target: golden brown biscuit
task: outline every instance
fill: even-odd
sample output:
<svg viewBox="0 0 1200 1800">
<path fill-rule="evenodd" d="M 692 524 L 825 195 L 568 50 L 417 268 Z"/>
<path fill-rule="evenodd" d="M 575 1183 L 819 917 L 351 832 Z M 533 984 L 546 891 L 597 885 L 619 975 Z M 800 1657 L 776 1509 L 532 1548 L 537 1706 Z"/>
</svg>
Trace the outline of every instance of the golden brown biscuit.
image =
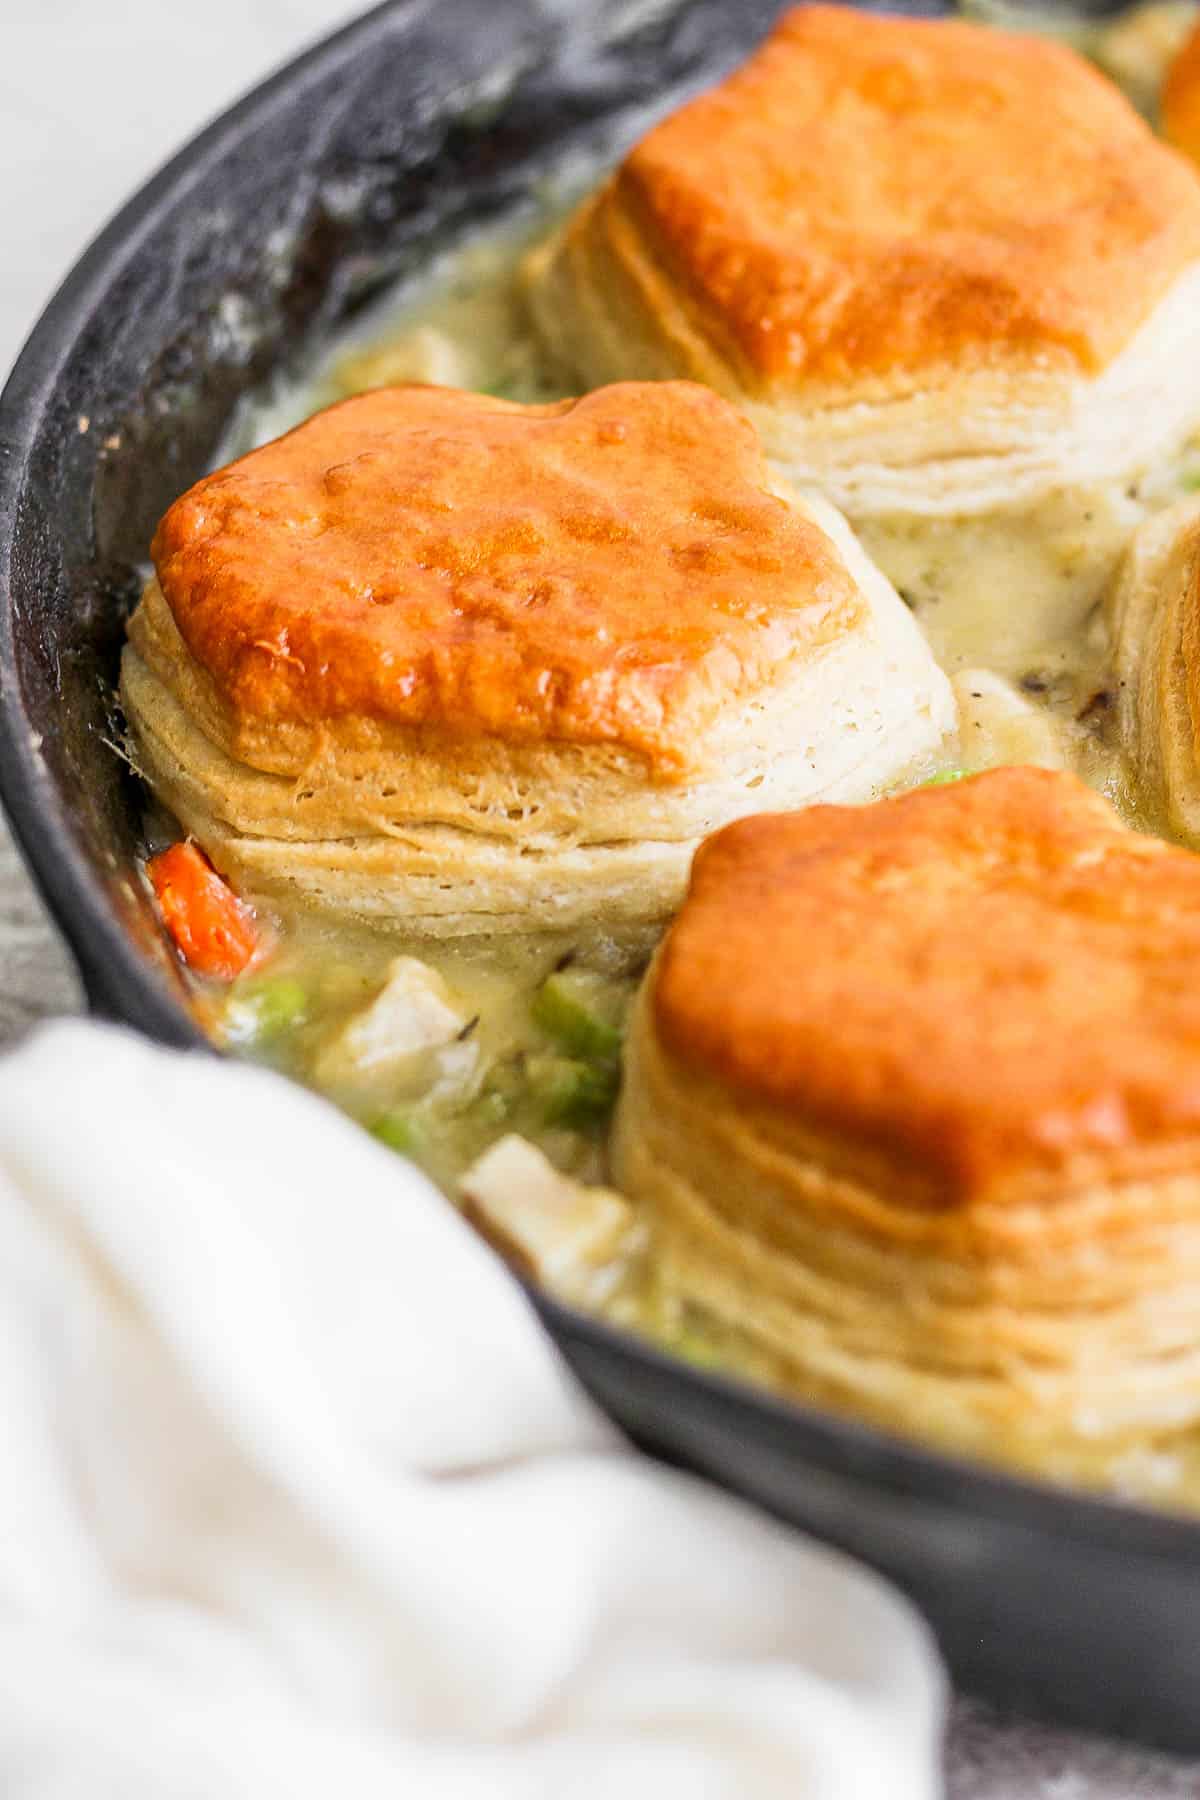
<svg viewBox="0 0 1200 1800">
<path fill-rule="evenodd" d="M 616 1131 L 617 1183 L 645 1205 L 665 1283 L 775 1360 L 793 1386 L 896 1428 L 1075 1478 L 1138 1481 L 1150 1443 L 1169 1452 L 1200 1417 L 1200 862 L 1189 853 L 1127 830 L 1100 797 L 1065 773 L 1014 767 L 855 809 L 827 808 L 743 820 L 715 835 L 697 853 L 689 895 L 647 979 L 635 1016 Z"/>
<path fill-rule="evenodd" d="M 953 723 L 950 691 L 900 600 L 831 511 L 772 491 L 752 428 L 719 397 L 698 385 L 620 385 L 577 400 L 531 407 L 429 386 L 379 390 L 349 401 L 200 482 L 167 512 L 153 544 L 157 574 L 131 624 L 122 687 L 142 760 L 156 786 L 222 869 L 251 888 L 441 935 L 511 925 L 639 922 L 664 917 L 679 897 L 693 843 L 715 824 L 763 804 L 795 804 L 827 792 L 862 799 L 934 748 Z"/>
<path fill-rule="evenodd" d="M 816 486 L 850 513 L 955 512 L 1022 502 L 1059 483 L 1100 480 L 1142 464 L 1200 419 L 1200 182 L 1184 161 L 1158 141 L 1114 86 L 1065 46 L 964 23 L 891 18 L 814 5 L 791 11 L 745 67 L 653 129 L 529 268 L 534 317 L 558 358 L 588 381 L 685 375 L 709 383 L 745 407 L 789 478 Z"/>
<path fill-rule="evenodd" d="M 1191 499 L 1152 517 L 1135 532 L 1106 604 L 1117 689 L 1117 723 L 1140 786 L 1143 805 L 1168 830 L 1186 840 L 1200 843 L 1200 546 L 1200 499 Z"/>
<path fill-rule="evenodd" d="M 1172 61 L 1163 88 L 1160 111 L 1163 134 L 1169 142 L 1195 162 L 1200 162 L 1200 25 L 1198 25 Z"/>
</svg>

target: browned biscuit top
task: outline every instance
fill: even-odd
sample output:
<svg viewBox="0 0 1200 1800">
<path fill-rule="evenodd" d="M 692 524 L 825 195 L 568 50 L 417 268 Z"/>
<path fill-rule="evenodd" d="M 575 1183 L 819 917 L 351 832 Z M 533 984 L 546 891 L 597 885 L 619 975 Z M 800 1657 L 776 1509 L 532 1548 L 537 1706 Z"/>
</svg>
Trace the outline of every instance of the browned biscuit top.
<svg viewBox="0 0 1200 1800">
<path fill-rule="evenodd" d="M 1052 1193 L 1068 1185 L 1200 1163 L 1200 858 L 1124 828 L 1105 801 L 1071 775 L 1011 767 L 860 808 L 823 808 L 743 819 L 708 839 L 696 857 L 689 896 L 660 953 L 653 996 L 656 1027 L 668 1054 L 813 1129 L 887 1155 L 899 1173 L 927 1175 L 936 1200 L 949 1205 L 985 1195 Z"/>
<path fill-rule="evenodd" d="M 856 586 L 820 527 L 771 492 L 754 430 L 721 398 L 696 384 L 617 384 L 577 400 L 530 407 L 453 390 L 417 386 L 378 390 L 336 406 L 198 483 L 165 514 L 152 547 L 160 584 L 186 645 L 238 715 L 314 722 L 354 714 L 443 729 L 452 735 L 616 746 L 643 756 L 666 779 L 688 774 L 701 734 L 723 706 L 772 683 L 789 660 L 813 651 L 856 621 L 862 606 Z"/>
<path fill-rule="evenodd" d="M 1167 140 L 1195 162 L 1200 162 L 1200 23 L 1171 62 L 1164 85 L 1161 103 L 1161 122 L 1163 133 Z"/>
<path fill-rule="evenodd" d="M 807 6 L 790 12 L 745 67 L 656 127 L 627 159 L 601 204 L 625 210 L 710 335 L 738 365 L 748 384 L 840 383 L 856 377 L 894 376 L 949 362 L 959 367 L 1046 356 L 1090 372 L 1103 367 L 1127 343 L 1182 271 L 1200 257 L 1200 183 L 1189 166 L 1155 137 L 1112 83 L 1064 46 L 971 24 L 881 17 L 834 6 Z"/>
</svg>

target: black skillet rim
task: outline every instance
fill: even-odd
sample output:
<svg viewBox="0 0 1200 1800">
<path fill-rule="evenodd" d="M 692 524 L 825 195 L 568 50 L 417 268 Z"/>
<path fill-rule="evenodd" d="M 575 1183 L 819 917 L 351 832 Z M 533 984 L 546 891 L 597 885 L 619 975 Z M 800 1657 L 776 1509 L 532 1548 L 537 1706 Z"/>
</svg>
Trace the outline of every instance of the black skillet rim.
<svg viewBox="0 0 1200 1800">
<path fill-rule="evenodd" d="M 17 677 L 12 579 L 13 521 L 38 426 L 94 298 L 110 286 L 126 258 L 153 228 L 157 214 L 274 107 L 359 48 L 393 13 L 404 10 L 404 0 L 384 0 L 361 17 L 311 46 L 241 98 L 180 149 L 116 214 L 89 245 L 50 300 L 20 351 L 0 398 L 0 795 L 23 857 L 80 970 L 92 1011 L 176 1048 L 208 1049 L 183 1007 L 168 992 L 126 932 L 67 826 L 65 801 L 40 757 Z M 1183 1517 L 1015 1476 L 932 1450 L 848 1418 L 790 1401 L 723 1375 L 697 1370 L 653 1346 L 531 1289 L 529 1299 L 553 1335 L 599 1358 L 653 1371 L 658 1380 L 699 1401 L 711 1419 L 733 1426 L 753 1414 L 758 1441 L 855 1482 L 1025 1531 L 1042 1533 L 1121 1558 L 1173 1563 L 1200 1563 L 1200 1524 Z"/>
</svg>

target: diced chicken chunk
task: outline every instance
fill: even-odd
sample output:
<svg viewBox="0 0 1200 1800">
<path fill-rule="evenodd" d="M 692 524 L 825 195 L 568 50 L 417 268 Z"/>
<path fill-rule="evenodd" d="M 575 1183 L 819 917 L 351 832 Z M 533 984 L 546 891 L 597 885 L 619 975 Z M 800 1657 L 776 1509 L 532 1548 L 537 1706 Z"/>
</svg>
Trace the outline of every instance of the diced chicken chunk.
<svg viewBox="0 0 1200 1800">
<path fill-rule="evenodd" d="M 456 1006 L 441 975 L 417 958 L 399 957 L 390 964 L 387 980 L 379 994 L 326 1044 L 317 1060 L 315 1072 L 319 1085 L 339 1086 L 385 1074 L 400 1083 L 408 1073 L 428 1076 L 430 1054 L 455 1040 L 467 1022 L 465 1014 Z"/>
<path fill-rule="evenodd" d="M 598 1304 L 613 1290 L 637 1244 L 638 1234 L 633 1207 L 613 1189 L 583 1184 L 560 1173 L 536 1147 L 518 1135 L 508 1135 L 492 1146 L 461 1178 L 461 1192 L 468 1211 L 496 1246 L 550 1291 L 563 1299 L 586 1306 Z"/>
</svg>

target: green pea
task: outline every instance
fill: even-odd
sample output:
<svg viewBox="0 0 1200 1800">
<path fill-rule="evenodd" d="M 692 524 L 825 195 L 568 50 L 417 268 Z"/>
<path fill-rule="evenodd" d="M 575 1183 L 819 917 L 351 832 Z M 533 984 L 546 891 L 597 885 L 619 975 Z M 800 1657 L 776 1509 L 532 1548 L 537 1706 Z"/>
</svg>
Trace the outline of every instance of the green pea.
<svg viewBox="0 0 1200 1800">
<path fill-rule="evenodd" d="M 369 1127 L 372 1137 L 392 1150 L 409 1157 L 416 1155 L 422 1147 L 423 1134 L 419 1125 L 410 1113 L 394 1110 L 384 1114 Z"/>
<path fill-rule="evenodd" d="M 619 1076 L 616 1064 L 588 1062 L 559 1056 L 531 1056 L 527 1063 L 527 1075 L 531 1092 L 545 1125 L 563 1125 L 576 1129 L 585 1129 L 602 1124 L 607 1120 L 617 1095 Z"/>
<path fill-rule="evenodd" d="M 308 1012 L 309 998 L 307 987 L 294 976 L 282 975 L 274 977 L 261 977 L 238 987 L 225 1008 L 226 1028 L 230 1036 L 243 1041 L 271 1041 L 302 1022 Z"/>
<path fill-rule="evenodd" d="M 577 1058 L 615 1061 L 620 1053 L 622 1038 L 620 1030 L 599 1010 L 605 991 L 602 977 L 591 976 L 585 971 L 562 970 L 549 975 L 533 997 L 532 1014 L 534 1021 L 548 1036 Z"/>
</svg>

